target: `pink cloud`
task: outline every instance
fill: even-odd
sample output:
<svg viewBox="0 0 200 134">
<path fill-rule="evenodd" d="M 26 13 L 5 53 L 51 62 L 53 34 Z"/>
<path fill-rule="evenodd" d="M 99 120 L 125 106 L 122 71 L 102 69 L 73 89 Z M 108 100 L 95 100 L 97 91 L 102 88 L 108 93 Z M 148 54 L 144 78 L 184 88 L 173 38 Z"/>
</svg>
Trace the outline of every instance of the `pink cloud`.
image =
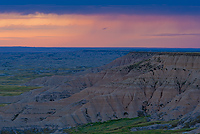
<svg viewBox="0 0 200 134">
<path fill-rule="evenodd" d="M 0 46 L 25 46 L 66 47 L 188 47 L 199 48 L 200 46 L 198 42 L 200 42 L 199 36 L 200 34 L 200 20 L 194 16 L 166 16 L 136 15 L 75 15 L 77 14 L 71 15 L 43 14 L 39 13 L 26 15 L 16 14 L 0 14 Z"/>
</svg>

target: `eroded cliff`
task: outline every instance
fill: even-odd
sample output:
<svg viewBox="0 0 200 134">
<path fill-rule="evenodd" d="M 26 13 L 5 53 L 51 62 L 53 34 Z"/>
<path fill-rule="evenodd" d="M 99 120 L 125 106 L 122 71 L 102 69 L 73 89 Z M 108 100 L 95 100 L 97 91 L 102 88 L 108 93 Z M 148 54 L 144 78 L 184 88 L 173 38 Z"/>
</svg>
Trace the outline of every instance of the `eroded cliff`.
<svg viewBox="0 0 200 134">
<path fill-rule="evenodd" d="M 44 86 L 44 88 L 31 91 L 23 94 L 11 104 L 4 107 L 0 108 L 0 127 L 14 127 L 18 128 L 31 127 L 54 127 L 65 128 L 91 122 L 104 121 L 112 119 L 125 118 L 131 118 L 139 116 L 145 116 L 150 115 L 150 120 L 174 120 L 179 119 L 181 120 L 179 124 L 182 128 L 188 125 L 188 127 L 194 126 L 200 122 L 197 118 L 199 118 L 200 112 L 199 102 L 200 100 L 200 54 L 196 53 L 161 53 L 139 52 L 134 52 L 117 59 L 109 64 L 98 68 L 92 69 L 78 75 L 65 77 L 57 76 L 36 79 L 26 84 Z"/>
</svg>

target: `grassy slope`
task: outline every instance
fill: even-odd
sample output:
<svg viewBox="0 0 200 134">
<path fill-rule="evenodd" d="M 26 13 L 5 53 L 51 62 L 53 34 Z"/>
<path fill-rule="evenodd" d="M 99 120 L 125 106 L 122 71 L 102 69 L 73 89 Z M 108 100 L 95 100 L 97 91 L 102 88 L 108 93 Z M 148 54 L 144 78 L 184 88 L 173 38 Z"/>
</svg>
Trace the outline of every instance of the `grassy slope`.
<svg viewBox="0 0 200 134">
<path fill-rule="evenodd" d="M 65 129 L 64 132 L 70 134 L 85 134 L 83 133 L 92 134 L 109 134 L 113 133 L 120 134 L 131 134 L 129 133 L 138 134 L 180 134 L 183 132 L 185 132 L 193 130 L 193 129 L 188 128 L 177 130 L 151 130 L 132 132 L 130 130 L 131 128 L 136 127 L 147 126 L 155 124 L 168 124 L 166 123 L 173 125 L 177 123 L 177 121 L 172 121 L 168 122 L 160 121 L 147 122 L 147 118 L 145 117 L 139 117 L 130 119 L 127 118 L 115 120 L 112 120 L 104 122 L 101 122 L 91 123 L 83 125 L 69 129 Z M 16 130 L 17 133 L 22 134 L 20 133 L 31 134 L 46 134 L 55 133 L 56 130 L 43 129 L 43 130 L 32 129 L 29 130 Z M 12 131 L 0 131 L 0 133 L 4 134 L 8 134 L 13 133 L 13 134 L 15 133 L 11 130 Z"/>
<path fill-rule="evenodd" d="M 41 87 L 29 87 L 25 86 L 11 85 L 0 85 L 0 96 L 14 96 L 19 95 L 25 92 L 35 89 L 39 88 Z"/>
<path fill-rule="evenodd" d="M 5 103 L 2 103 L 1 105 L 0 103 L 0 107 L 3 107 L 9 104 Z"/>
<path fill-rule="evenodd" d="M 134 127 L 138 127 L 147 126 L 155 124 L 168 123 L 173 125 L 174 124 L 174 120 L 173 122 L 163 122 L 159 121 L 151 122 L 147 122 L 146 118 L 140 117 L 136 118 L 128 119 L 127 118 L 123 119 L 107 121 L 102 123 L 103 122 L 92 123 L 69 129 L 65 130 L 64 131 L 71 134 L 82 134 L 87 133 L 96 134 L 100 134 L 105 133 L 103 134 L 116 133 L 120 133 L 127 134 L 131 133 L 136 134 L 142 134 L 140 133 L 147 134 L 157 134 L 164 133 L 168 134 L 175 133 L 180 133 L 192 130 L 192 129 L 171 130 L 147 130 L 143 131 L 131 132 L 130 129 Z"/>
</svg>

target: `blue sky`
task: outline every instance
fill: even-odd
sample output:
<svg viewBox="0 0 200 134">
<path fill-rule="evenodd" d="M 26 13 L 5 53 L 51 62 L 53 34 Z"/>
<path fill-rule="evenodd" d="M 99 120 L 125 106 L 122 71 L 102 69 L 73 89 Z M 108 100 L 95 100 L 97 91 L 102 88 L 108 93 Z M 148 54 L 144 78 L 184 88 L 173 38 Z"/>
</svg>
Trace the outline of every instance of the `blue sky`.
<svg viewBox="0 0 200 134">
<path fill-rule="evenodd" d="M 199 15 L 200 13 L 200 1 L 198 0 L 6 0 L 1 0 L 0 3 L 0 12 L 18 12 L 26 14 L 38 12 L 49 13 L 53 13 L 62 14 L 69 13 L 74 14 L 72 13 L 79 14 L 99 14 L 109 13 L 136 14 L 172 14 L 177 15 L 175 14 L 182 15 L 180 14 L 187 15 Z"/>
</svg>

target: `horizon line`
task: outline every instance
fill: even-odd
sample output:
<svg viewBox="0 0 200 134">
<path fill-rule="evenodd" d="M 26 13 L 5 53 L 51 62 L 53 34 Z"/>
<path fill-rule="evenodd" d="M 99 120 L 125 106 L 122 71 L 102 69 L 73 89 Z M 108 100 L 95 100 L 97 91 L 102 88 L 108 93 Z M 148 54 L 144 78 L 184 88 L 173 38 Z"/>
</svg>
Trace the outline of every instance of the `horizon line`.
<svg viewBox="0 0 200 134">
<path fill-rule="evenodd" d="M 191 48 L 187 47 L 188 48 L 184 47 L 173 47 L 175 48 L 171 47 L 43 47 L 45 46 L 40 47 L 26 46 L 0 46 L 0 48 L 153 48 L 160 49 L 158 48 L 165 49 L 200 49 L 200 47 L 198 48 L 193 48 L 195 47 Z"/>
</svg>

